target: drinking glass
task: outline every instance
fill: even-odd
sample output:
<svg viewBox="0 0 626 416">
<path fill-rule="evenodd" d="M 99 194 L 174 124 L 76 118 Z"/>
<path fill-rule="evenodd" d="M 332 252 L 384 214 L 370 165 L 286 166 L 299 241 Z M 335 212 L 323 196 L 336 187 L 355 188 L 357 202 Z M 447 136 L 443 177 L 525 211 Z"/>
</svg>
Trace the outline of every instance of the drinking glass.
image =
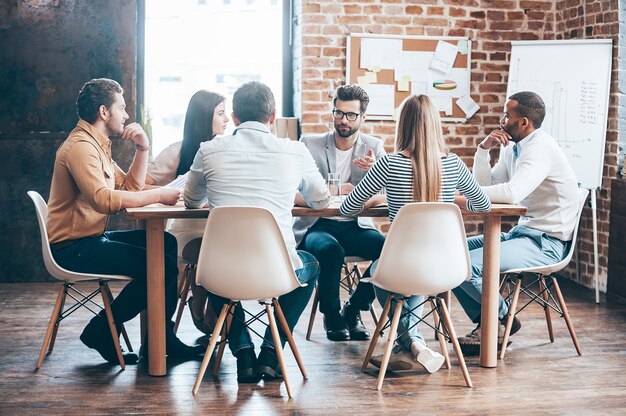
<svg viewBox="0 0 626 416">
<path fill-rule="evenodd" d="M 328 182 L 327 180 L 329 192 L 331 196 L 331 203 L 341 203 L 341 173 L 329 173 L 328 176 Z"/>
</svg>

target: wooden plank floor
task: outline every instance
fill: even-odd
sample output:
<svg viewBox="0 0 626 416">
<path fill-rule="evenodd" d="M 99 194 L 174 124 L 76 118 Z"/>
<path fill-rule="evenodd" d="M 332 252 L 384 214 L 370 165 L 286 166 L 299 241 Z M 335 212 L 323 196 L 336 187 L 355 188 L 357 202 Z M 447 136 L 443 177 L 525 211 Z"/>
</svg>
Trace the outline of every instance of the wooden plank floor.
<svg viewBox="0 0 626 416">
<path fill-rule="evenodd" d="M 304 339 L 309 308 L 303 315 L 294 335 L 309 374 L 308 380 L 302 380 L 290 351 L 285 353 L 295 399 L 289 401 L 283 384 L 277 382 L 237 385 L 235 360 L 227 350 L 219 375 L 215 378 L 207 373 L 197 396 L 191 393 L 200 362 L 190 362 L 168 366 L 168 377 L 158 378 L 148 377 L 145 362 L 120 372 L 119 367 L 104 363 L 96 352 L 83 346 L 78 337 L 89 316 L 83 312 L 63 322 L 53 354 L 47 357 L 40 371 L 33 371 L 58 287 L 55 283 L 0 284 L 0 415 L 169 414 L 352 414 L 375 415 L 392 413 L 403 414 L 626 414 L 626 306 L 604 301 L 597 306 L 591 291 L 563 282 L 564 292 L 584 355 L 577 357 L 562 318 L 554 319 L 556 343 L 549 343 L 542 309 L 530 308 L 521 316 L 523 326 L 497 369 L 479 368 L 477 357 L 468 357 L 467 362 L 475 388 L 466 388 L 456 359 L 452 353 L 453 368 L 429 375 L 423 371 L 387 375 L 382 393 L 375 390 L 377 371 L 370 366 L 366 374 L 359 371 L 367 342 L 332 342 L 325 339 L 319 314 L 310 343 Z M 179 333 L 186 342 L 194 342 L 199 335 L 186 311 Z M 455 302 L 452 311 L 457 333 L 464 334 L 472 328 Z M 139 326 L 137 318 L 127 328 L 135 347 L 139 348 Z M 428 340 L 434 349 L 438 348 L 431 331 L 427 331 Z M 372 319 L 364 314 L 365 324 L 373 330 Z"/>
</svg>

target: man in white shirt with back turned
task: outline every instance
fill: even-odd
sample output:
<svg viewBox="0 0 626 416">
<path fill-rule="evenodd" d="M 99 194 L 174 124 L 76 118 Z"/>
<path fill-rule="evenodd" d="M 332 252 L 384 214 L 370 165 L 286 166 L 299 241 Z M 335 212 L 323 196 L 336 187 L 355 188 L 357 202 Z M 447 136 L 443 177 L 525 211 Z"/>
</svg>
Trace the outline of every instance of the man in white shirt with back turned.
<svg viewBox="0 0 626 416">
<path fill-rule="evenodd" d="M 479 145 L 474 158 L 473 175 L 493 203 L 517 204 L 527 208 L 527 212 L 510 232 L 501 234 L 500 271 L 523 267 L 546 265 L 561 261 L 567 253 L 577 218 L 578 204 L 577 181 L 573 170 L 558 143 L 541 128 L 545 115 L 545 104 L 538 94 L 525 91 L 511 95 L 505 105 L 504 115 L 500 121 L 500 129 L 489 134 Z M 483 257 L 483 235 L 468 239 L 472 269 L 472 278 L 453 290 L 461 305 L 471 320 L 478 325 L 471 333 L 459 339 L 465 355 L 478 355 L 480 348 L 480 330 Z M 508 306 L 501 296 L 499 302 L 499 341 L 502 342 L 503 328 L 508 312 Z M 490 163 L 490 149 L 502 146 L 499 159 L 492 169 Z M 511 331 L 512 335 L 520 329 L 521 324 L 516 316 Z"/>
<path fill-rule="evenodd" d="M 232 205 L 245 206 L 257 206 L 267 208 L 275 217 L 285 241 L 295 273 L 301 283 L 308 284 L 278 298 L 289 327 L 292 331 L 309 300 L 319 274 L 319 266 L 315 258 L 305 251 L 297 250 L 293 232 L 291 211 L 296 193 L 300 193 L 307 205 L 315 209 L 322 209 L 328 206 L 330 197 L 327 187 L 310 154 L 302 143 L 276 137 L 269 129 L 275 118 L 275 101 L 271 90 L 264 84 L 257 82 L 249 82 L 238 88 L 233 97 L 233 111 L 232 118 L 236 128 L 231 136 L 222 136 L 201 144 L 190 169 L 184 193 L 185 205 L 190 208 L 200 208 L 208 201 L 209 208 Z M 232 353 L 237 357 L 238 382 L 243 383 L 257 383 L 262 376 L 266 381 L 282 378 L 275 351 L 282 346 L 274 346 L 269 327 L 265 334 L 258 360 L 247 328 L 244 323 L 244 312 L 237 306 L 228 335 L 228 343 Z M 228 300 L 210 293 L 211 304 L 217 315 Z M 282 345 L 286 339 L 281 335 Z"/>
</svg>

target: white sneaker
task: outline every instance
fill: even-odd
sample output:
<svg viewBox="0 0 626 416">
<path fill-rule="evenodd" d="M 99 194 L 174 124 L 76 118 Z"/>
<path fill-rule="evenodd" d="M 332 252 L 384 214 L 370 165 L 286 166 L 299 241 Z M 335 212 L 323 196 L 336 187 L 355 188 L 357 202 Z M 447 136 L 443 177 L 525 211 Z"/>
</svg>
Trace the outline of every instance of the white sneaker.
<svg viewBox="0 0 626 416">
<path fill-rule="evenodd" d="M 428 372 L 432 374 L 438 371 L 441 367 L 445 361 L 445 357 L 441 354 L 434 351 L 427 347 L 422 349 L 417 356 L 417 362 Z"/>
</svg>

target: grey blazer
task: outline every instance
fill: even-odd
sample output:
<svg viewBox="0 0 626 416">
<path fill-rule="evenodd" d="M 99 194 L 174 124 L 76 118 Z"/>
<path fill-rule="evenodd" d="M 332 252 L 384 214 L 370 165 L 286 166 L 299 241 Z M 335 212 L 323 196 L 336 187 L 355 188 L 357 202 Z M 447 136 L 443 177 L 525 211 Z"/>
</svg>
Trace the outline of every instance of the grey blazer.
<svg viewBox="0 0 626 416">
<path fill-rule="evenodd" d="M 321 135 L 308 136 L 302 137 L 300 141 L 307 147 L 314 159 L 320 172 L 326 181 L 329 172 L 336 172 L 336 149 L 334 139 L 334 129 L 329 132 Z M 364 157 L 368 150 L 373 149 L 376 161 L 386 154 L 382 140 L 362 133 L 361 132 L 355 144 L 352 159 Z M 314 217 L 294 217 L 293 228 L 297 246 L 301 242 L 308 229 L 319 219 Z M 350 183 L 356 186 L 367 173 L 353 164 L 351 166 Z M 363 228 L 374 228 L 372 218 L 358 217 L 358 225 Z"/>
</svg>

